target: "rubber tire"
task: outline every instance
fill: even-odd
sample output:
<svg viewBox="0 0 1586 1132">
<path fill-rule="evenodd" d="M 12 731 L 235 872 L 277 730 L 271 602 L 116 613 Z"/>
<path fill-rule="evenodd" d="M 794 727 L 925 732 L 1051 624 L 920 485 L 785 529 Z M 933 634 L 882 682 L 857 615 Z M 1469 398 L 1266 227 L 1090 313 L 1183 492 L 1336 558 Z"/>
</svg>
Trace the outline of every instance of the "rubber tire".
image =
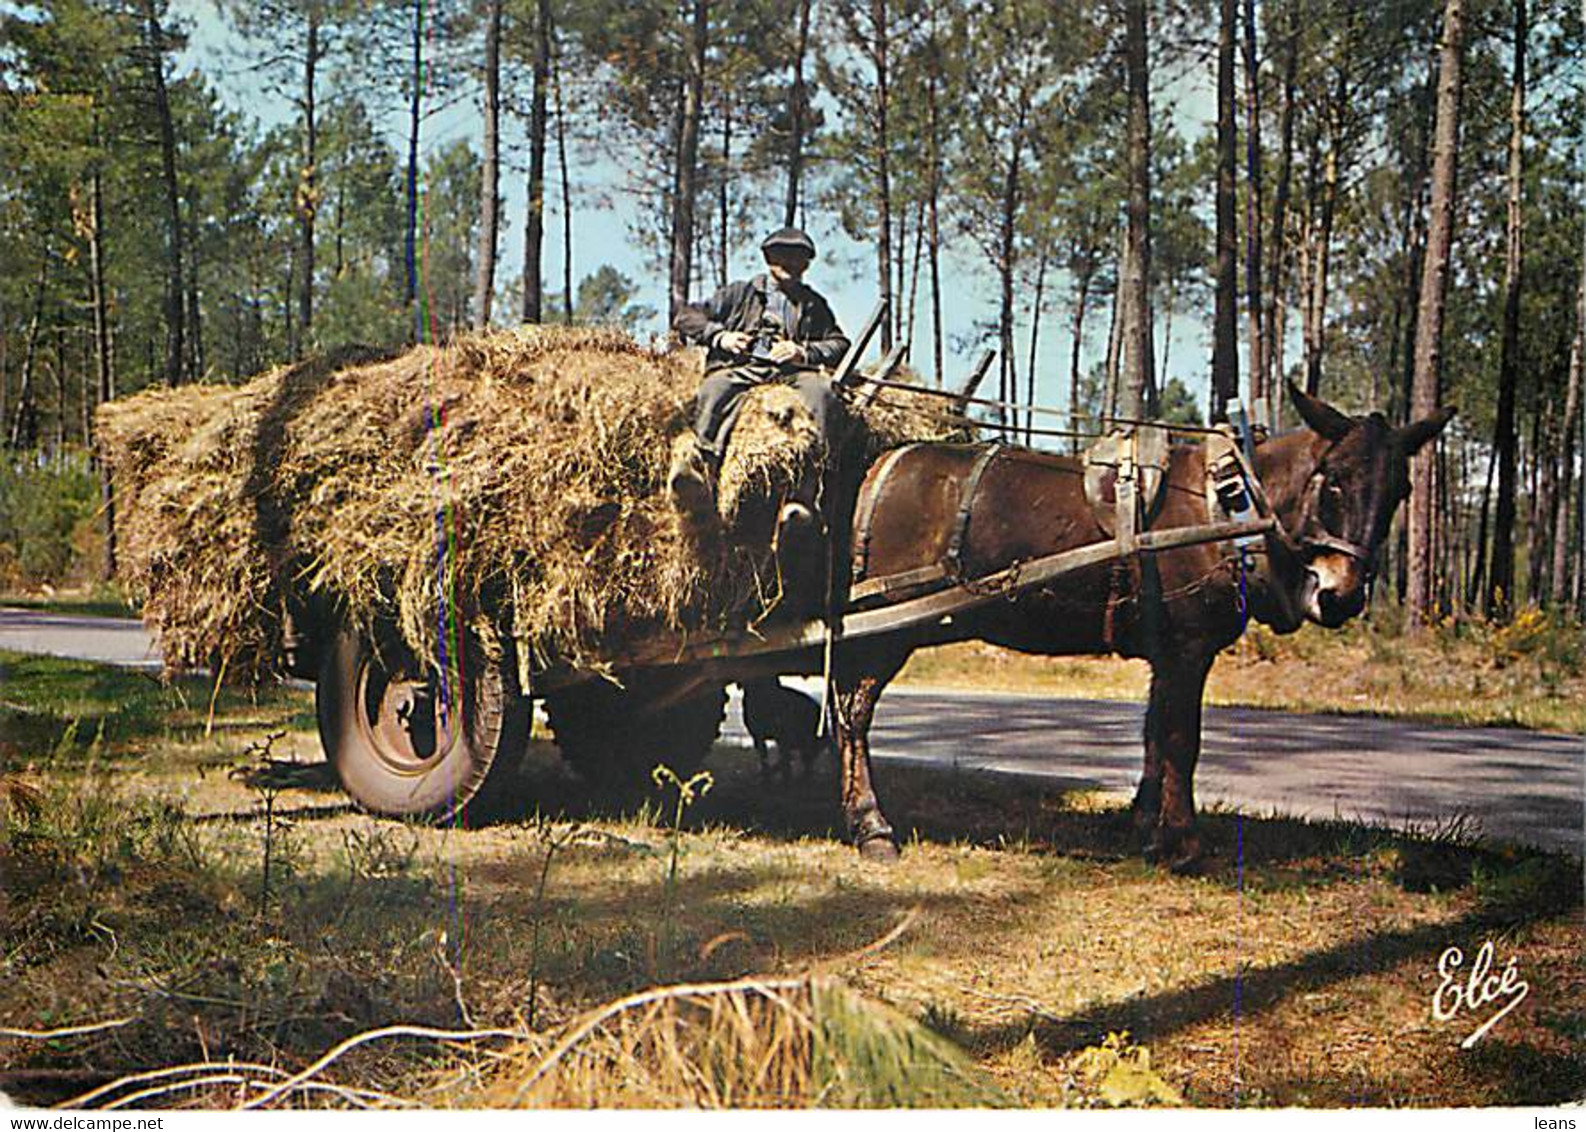
<svg viewBox="0 0 1586 1132">
<path fill-rule="evenodd" d="M 682 700 L 648 712 L 646 704 L 667 693 L 668 685 L 651 677 L 626 673 L 621 687 L 605 679 L 591 680 L 545 696 L 545 710 L 556 743 L 564 758 L 583 778 L 599 786 L 603 792 L 622 799 L 640 797 L 655 789 L 651 770 L 663 763 L 685 780 L 700 768 L 718 737 L 725 715 L 727 699 L 725 683 L 708 683 Z"/>
<path fill-rule="evenodd" d="M 398 768 L 382 756 L 365 720 L 382 712 L 384 701 L 372 712 L 359 702 L 360 680 L 366 670 L 373 682 L 389 676 L 393 661 L 403 673 L 419 668 L 393 632 L 383 633 L 378 651 L 363 634 L 339 624 L 326 644 L 316 688 L 316 710 L 322 747 L 347 794 L 363 809 L 382 816 L 445 822 L 459 819 L 471 804 L 477 813 L 484 801 L 502 801 L 491 796 L 522 757 L 529 739 L 530 703 L 518 694 L 512 665 L 489 663 L 471 634 L 465 634 L 463 678 L 453 682 L 462 689 L 460 728 L 448 748 L 421 765 Z"/>
</svg>

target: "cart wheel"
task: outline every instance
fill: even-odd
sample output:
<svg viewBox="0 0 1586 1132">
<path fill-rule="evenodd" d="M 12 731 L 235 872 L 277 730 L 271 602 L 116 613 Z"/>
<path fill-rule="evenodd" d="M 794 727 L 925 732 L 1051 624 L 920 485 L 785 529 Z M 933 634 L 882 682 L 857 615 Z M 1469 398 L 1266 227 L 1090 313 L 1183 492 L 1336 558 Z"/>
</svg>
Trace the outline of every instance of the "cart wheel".
<svg viewBox="0 0 1586 1132">
<path fill-rule="evenodd" d="M 394 632 L 379 633 L 378 644 L 347 625 L 339 625 L 327 645 L 316 688 L 316 706 L 321 743 L 346 792 L 364 809 L 385 816 L 443 820 L 456 819 L 471 802 L 477 810 L 488 785 L 501 782 L 523 753 L 528 739 L 528 701 L 518 696 L 510 665 L 491 664 L 471 635 L 466 635 L 460 666 L 453 660 L 444 681 L 437 670 L 419 664 Z"/>
<path fill-rule="evenodd" d="M 652 788 L 651 772 L 657 764 L 665 764 L 685 778 L 698 769 L 710 752 L 724 719 L 727 696 L 724 683 L 710 682 L 674 700 L 671 693 L 676 683 L 627 674 L 622 688 L 604 679 L 591 680 L 546 696 L 545 711 L 561 754 L 582 776 L 619 797 L 637 797 Z"/>
</svg>

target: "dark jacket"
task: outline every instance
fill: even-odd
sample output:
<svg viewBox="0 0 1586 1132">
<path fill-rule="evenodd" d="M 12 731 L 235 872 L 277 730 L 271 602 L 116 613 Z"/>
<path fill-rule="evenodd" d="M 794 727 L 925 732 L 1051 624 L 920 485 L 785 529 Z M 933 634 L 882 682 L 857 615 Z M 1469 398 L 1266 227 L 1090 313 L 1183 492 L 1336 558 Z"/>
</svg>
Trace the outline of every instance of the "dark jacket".
<svg viewBox="0 0 1586 1132">
<path fill-rule="evenodd" d="M 717 350 L 713 344 L 715 336 L 726 329 L 756 333 L 766 306 L 766 291 L 774 285 L 764 273 L 745 281 L 738 281 L 721 288 L 707 302 L 682 307 L 673 325 L 684 341 L 709 347 L 706 364 L 707 372 L 742 363 L 742 358 Z M 848 351 L 849 341 L 840 328 L 828 304 L 819 293 L 801 283 L 788 296 L 798 314 L 790 337 L 807 349 L 809 365 L 825 367 L 835 366 Z"/>
</svg>

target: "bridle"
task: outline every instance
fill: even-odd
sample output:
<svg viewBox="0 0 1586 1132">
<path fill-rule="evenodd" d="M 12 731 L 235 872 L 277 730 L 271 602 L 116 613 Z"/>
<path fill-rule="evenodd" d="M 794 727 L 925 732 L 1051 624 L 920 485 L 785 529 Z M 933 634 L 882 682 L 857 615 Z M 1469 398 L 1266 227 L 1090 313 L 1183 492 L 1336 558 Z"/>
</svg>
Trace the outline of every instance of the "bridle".
<svg viewBox="0 0 1586 1132">
<path fill-rule="evenodd" d="M 1318 501 L 1326 479 L 1324 471 L 1319 467 L 1309 480 L 1301 501 L 1297 535 L 1289 537 L 1300 549 L 1314 556 L 1317 551 L 1326 550 L 1343 554 L 1353 559 L 1369 574 L 1375 554 L 1370 547 L 1334 534 L 1323 524 L 1318 512 Z"/>
</svg>

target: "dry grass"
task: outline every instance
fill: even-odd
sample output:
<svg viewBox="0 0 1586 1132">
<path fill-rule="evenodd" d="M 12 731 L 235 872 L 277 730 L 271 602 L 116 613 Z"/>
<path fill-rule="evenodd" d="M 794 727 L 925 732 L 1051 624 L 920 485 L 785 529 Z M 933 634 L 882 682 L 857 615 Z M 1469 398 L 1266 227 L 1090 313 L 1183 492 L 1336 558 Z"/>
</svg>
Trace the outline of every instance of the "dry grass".
<svg viewBox="0 0 1586 1132">
<path fill-rule="evenodd" d="M 994 1104 L 1005 1100 L 961 1050 L 917 1021 L 857 993 L 831 975 L 775 978 L 755 977 L 720 983 L 648 989 L 600 1007 L 570 1025 L 552 1041 L 532 1041 L 508 1053 L 482 1098 L 490 1107 L 663 1108 L 943 1107 Z"/>
<path fill-rule="evenodd" d="M 729 538 L 701 550 L 688 541 L 662 488 L 672 438 L 683 431 L 700 372 L 692 354 L 653 354 L 616 332 L 528 327 L 385 356 L 354 350 L 272 371 L 241 387 L 158 391 L 108 405 L 100 413 L 102 443 L 116 477 L 124 579 L 173 667 L 208 664 L 239 680 L 268 674 L 280 655 L 281 620 L 288 601 L 320 595 L 357 622 L 391 621 L 419 656 L 434 658 L 443 623 L 472 628 L 492 654 L 501 650 L 500 632 L 511 632 L 522 652 L 541 660 L 596 665 L 612 642 L 650 630 L 742 624 L 760 611 L 764 595 L 773 591 L 765 538 Z M 746 443 L 728 459 L 723 499 L 734 527 L 761 525 L 812 458 L 813 434 L 775 388 L 754 396 L 740 419 Z M 942 424 L 926 412 L 874 410 L 848 439 L 857 465 L 879 446 L 943 434 Z"/>
</svg>

